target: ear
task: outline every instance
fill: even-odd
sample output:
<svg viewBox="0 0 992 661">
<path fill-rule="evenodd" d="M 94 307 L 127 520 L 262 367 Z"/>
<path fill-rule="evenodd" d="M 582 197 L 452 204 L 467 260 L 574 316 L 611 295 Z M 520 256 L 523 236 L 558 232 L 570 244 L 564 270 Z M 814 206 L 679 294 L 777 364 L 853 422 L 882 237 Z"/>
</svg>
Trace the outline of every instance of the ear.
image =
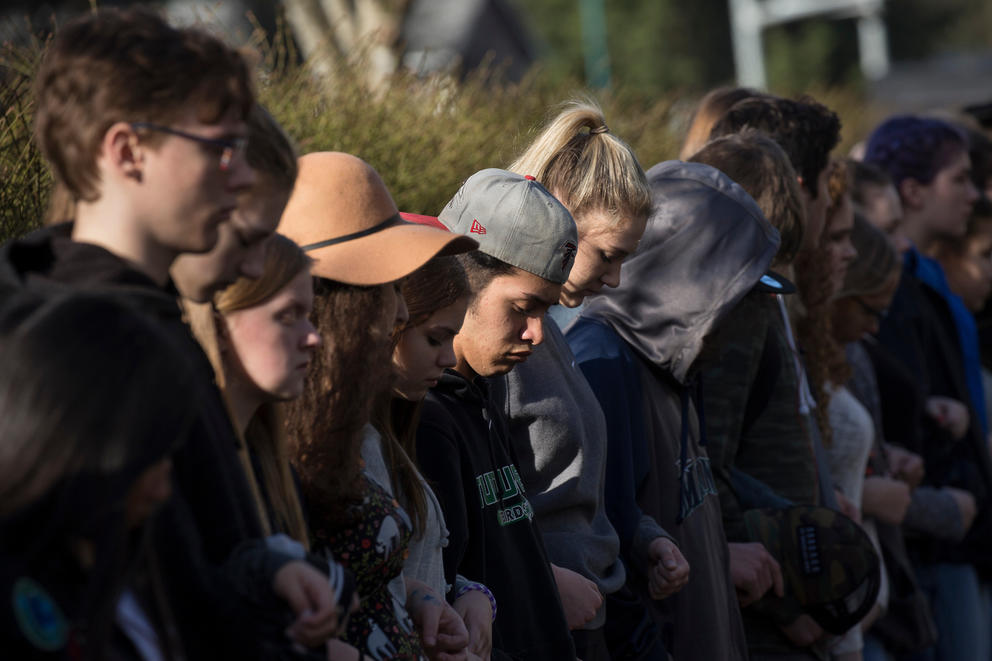
<svg viewBox="0 0 992 661">
<path fill-rule="evenodd" d="M 918 209 L 925 205 L 925 192 L 926 186 L 920 183 L 919 181 L 912 178 L 905 178 L 899 183 L 898 190 L 903 206 L 912 209 Z"/>
<path fill-rule="evenodd" d="M 808 204 L 811 199 L 810 193 L 809 192 L 805 185 L 805 181 L 803 176 L 797 174 L 796 179 L 798 184 L 800 193 L 803 198 L 804 203 Z"/>
<path fill-rule="evenodd" d="M 137 134 L 127 122 L 117 122 L 110 127 L 104 135 L 98 160 L 104 169 L 121 177 L 135 179 L 140 181 L 144 164 L 145 148 L 141 145 Z"/>
</svg>

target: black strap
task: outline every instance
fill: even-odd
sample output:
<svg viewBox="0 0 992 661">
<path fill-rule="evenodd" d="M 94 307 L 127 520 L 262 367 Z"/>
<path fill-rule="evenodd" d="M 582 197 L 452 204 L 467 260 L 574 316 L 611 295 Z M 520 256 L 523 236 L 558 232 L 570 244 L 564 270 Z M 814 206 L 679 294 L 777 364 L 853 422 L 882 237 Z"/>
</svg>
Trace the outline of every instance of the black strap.
<svg viewBox="0 0 992 661">
<path fill-rule="evenodd" d="M 301 249 L 305 252 L 349 241 L 373 234 L 392 226 L 399 224 L 407 224 L 398 213 L 378 224 L 372 227 L 338 237 L 302 246 Z"/>
</svg>

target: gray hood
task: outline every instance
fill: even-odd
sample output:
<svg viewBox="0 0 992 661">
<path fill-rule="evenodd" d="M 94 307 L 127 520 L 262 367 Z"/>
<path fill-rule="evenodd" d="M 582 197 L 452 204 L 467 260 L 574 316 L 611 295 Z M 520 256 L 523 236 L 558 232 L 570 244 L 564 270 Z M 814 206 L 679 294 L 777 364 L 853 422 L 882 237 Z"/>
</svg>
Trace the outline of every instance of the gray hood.
<svg viewBox="0 0 992 661">
<path fill-rule="evenodd" d="M 770 225 L 753 199 L 738 185 L 717 169 L 702 164 L 669 161 L 657 164 L 647 172 L 655 208 L 636 253 L 623 265 L 621 286 L 605 290 L 587 299 L 583 315 L 605 321 L 646 360 L 666 371 L 683 383 L 710 330 L 761 279 L 776 253 L 780 242 L 778 231 Z"/>
</svg>

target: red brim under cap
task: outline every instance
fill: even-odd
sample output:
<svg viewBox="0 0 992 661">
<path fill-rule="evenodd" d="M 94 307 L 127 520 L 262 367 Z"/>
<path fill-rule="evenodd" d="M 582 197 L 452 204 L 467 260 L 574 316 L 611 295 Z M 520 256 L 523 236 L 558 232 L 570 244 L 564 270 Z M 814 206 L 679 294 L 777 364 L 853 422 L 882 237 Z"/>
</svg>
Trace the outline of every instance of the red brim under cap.
<svg viewBox="0 0 992 661">
<path fill-rule="evenodd" d="M 410 274 L 435 256 L 458 254 L 476 249 L 479 245 L 474 239 L 426 225 L 404 222 L 388 227 L 373 234 L 324 248 L 319 248 L 306 252 L 315 261 L 311 271 L 314 275 L 349 284 L 360 285 L 375 285 L 395 281 Z"/>
<path fill-rule="evenodd" d="M 414 223 L 431 226 L 448 231 L 448 229 L 437 217 L 433 216 L 404 212 L 400 212 L 400 216 L 405 220 Z"/>
</svg>

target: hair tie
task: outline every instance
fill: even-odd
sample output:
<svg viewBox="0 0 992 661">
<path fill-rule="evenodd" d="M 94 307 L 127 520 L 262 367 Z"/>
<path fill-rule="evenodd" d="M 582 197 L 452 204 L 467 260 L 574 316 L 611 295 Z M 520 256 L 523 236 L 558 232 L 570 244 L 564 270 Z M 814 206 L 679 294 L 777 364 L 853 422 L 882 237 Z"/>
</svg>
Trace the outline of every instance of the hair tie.
<svg viewBox="0 0 992 661">
<path fill-rule="evenodd" d="M 595 128 L 591 128 L 589 132 L 592 135 L 597 134 L 608 133 L 609 129 L 607 125 L 604 124 Z"/>
</svg>

